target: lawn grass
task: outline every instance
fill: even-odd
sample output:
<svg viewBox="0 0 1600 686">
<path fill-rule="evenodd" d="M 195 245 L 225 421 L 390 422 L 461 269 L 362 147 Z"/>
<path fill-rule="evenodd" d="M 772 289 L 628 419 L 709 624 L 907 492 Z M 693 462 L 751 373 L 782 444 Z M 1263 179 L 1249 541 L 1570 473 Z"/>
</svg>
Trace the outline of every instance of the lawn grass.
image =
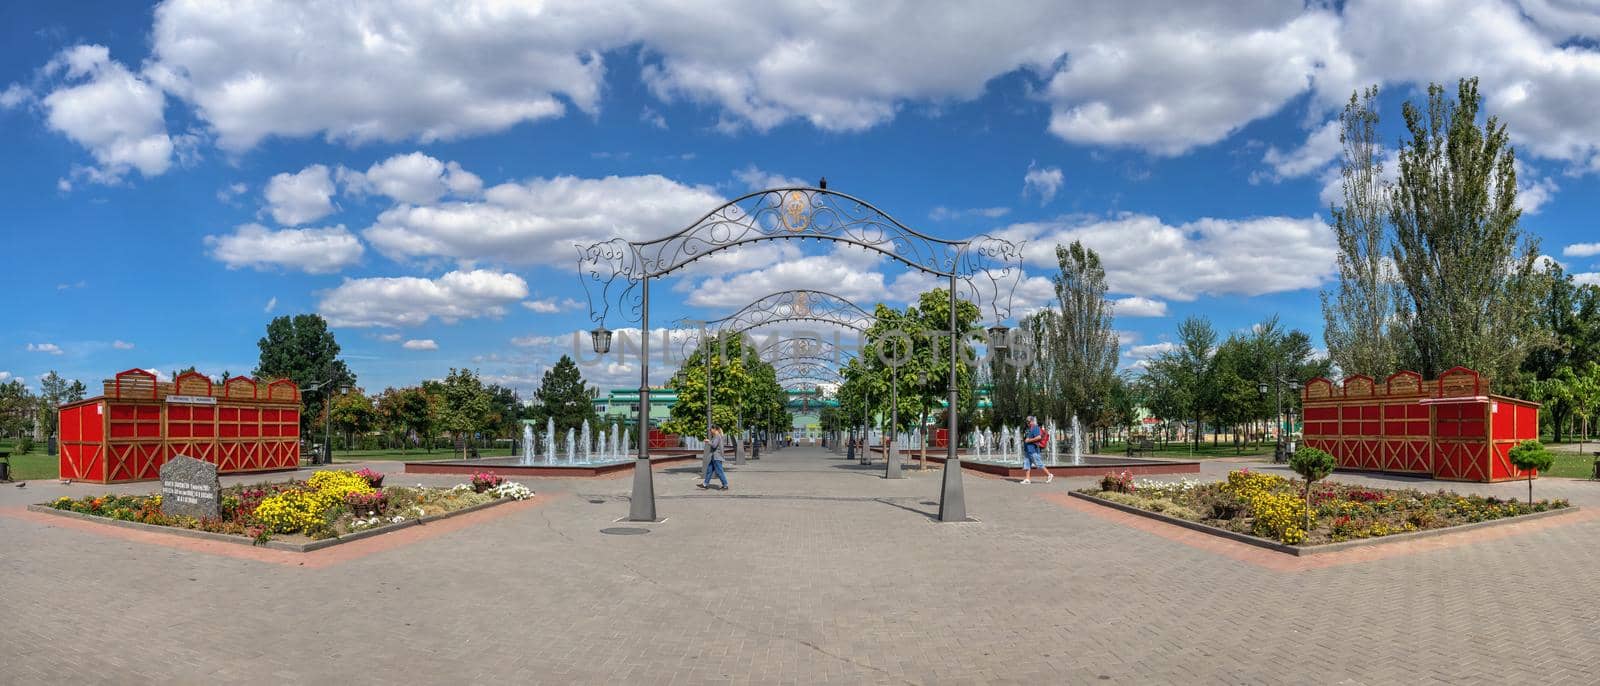
<svg viewBox="0 0 1600 686">
<path fill-rule="evenodd" d="M 1585 479 L 1593 477 L 1595 457 L 1589 454 L 1581 454 L 1552 451 L 1554 462 L 1551 469 L 1544 475 L 1554 477 L 1581 478 Z"/>
<path fill-rule="evenodd" d="M 1175 442 L 1164 445 L 1158 443 L 1154 450 L 1135 455 L 1166 458 L 1201 459 L 1235 457 L 1262 457 L 1271 458 L 1274 448 L 1273 444 L 1245 444 L 1237 452 L 1232 444 L 1220 443 L 1214 447 L 1207 441 L 1201 444 L 1198 450 L 1191 452 L 1192 444 Z M 1099 453 L 1107 455 L 1126 455 L 1126 444 L 1117 441 L 1102 445 Z M 1063 443 L 1063 449 L 1070 452 L 1070 444 Z"/>
<path fill-rule="evenodd" d="M 58 457 L 45 454 L 42 450 L 22 455 L 12 454 L 9 459 L 11 467 L 11 478 L 16 481 L 51 479 L 58 478 Z"/>
</svg>

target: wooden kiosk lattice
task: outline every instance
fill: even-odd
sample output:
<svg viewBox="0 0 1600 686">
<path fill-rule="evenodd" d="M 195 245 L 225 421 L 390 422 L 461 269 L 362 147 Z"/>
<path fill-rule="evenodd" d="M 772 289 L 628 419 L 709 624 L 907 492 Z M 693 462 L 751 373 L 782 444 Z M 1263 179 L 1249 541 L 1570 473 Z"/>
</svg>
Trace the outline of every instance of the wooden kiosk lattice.
<svg viewBox="0 0 1600 686">
<path fill-rule="evenodd" d="M 161 465 L 175 455 L 186 455 L 218 465 L 220 473 L 232 473 L 295 469 L 299 464 L 300 391 L 291 380 L 279 380 L 264 384 L 247 377 L 234 377 L 219 386 L 194 371 L 179 376 L 170 383 L 159 383 L 153 373 L 132 368 L 105 382 L 103 395 L 59 407 L 60 446 L 59 465 L 61 478 L 102 483 L 157 480 Z"/>
<path fill-rule="evenodd" d="M 1333 454 L 1340 469 L 1420 474 L 1446 480 L 1491 482 L 1528 477 L 1509 462 L 1509 450 L 1518 443 L 1538 438 L 1538 403 L 1491 394 L 1487 383 L 1475 371 L 1457 366 L 1430 382 L 1411 370 L 1394 373 L 1381 383 L 1360 374 L 1347 378 L 1342 389 L 1326 378 L 1310 379 L 1303 391 L 1305 444 Z"/>
</svg>

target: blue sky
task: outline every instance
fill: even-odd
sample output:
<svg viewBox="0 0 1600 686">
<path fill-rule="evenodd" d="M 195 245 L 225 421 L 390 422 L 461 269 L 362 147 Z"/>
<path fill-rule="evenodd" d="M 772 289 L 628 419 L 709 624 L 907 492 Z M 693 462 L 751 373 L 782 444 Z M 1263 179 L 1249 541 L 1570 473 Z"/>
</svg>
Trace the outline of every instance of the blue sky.
<svg viewBox="0 0 1600 686">
<path fill-rule="evenodd" d="M 759 15 L 722 2 L 551 3 L 542 11 L 361 2 L 309 9 L 276 3 L 12 4 L 0 10 L 0 120 L 6 164 L 0 168 L 0 217 L 8 279 L 0 310 L 0 378 L 36 379 L 49 369 L 91 383 L 129 367 L 249 373 L 267 320 L 277 315 L 319 311 L 332 320 L 348 361 L 369 391 L 441 376 L 452 366 L 469 366 L 526 392 L 588 319 L 571 243 L 662 236 L 748 190 L 827 176 L 831 188 L 864 198 L 913 228 L 948 239 L 989 232 L 1028 241 L 1029 276 L 1016 305 L 1044 306 L 1053 243 L 1078 237 L 1104 254 L 1118 303 L 1126 366 L 1159 350 L 1184 315 L 1206 314 L 1223 330 L 1240 330 L 1271 314 L 1322 339 L 1318 295 L 1334 268 L 1326 220 L 1337 141 L 1327 124 L 1354 87 L 1381 85 L 1384 140 L 1399 138 L 1399 104 L 1428 82 L 1480 76 L 1488 110 L 1506 120 L 1519 151 L 1526 227 L 1568 270 L 1600 281 L 1595 178 L 1599 170 L 1600 14 L 1572 2 L 1346 3 L 1333 10 L 1292 3 L 1014 3 L 1001 10 L 883 2 L 826 11 L 805 3 L 776 3 Z M 768 246 L 701 266 L 655 292 L 654 325 L 682 316 L 719 317 L 772 290 L 807 286 L 900 305 L 926 284 L 888 261 L 815 246 Z M 619 364 L 590 371 L 602 385 L 635 383 L 637 372 Z"/>
</svg>

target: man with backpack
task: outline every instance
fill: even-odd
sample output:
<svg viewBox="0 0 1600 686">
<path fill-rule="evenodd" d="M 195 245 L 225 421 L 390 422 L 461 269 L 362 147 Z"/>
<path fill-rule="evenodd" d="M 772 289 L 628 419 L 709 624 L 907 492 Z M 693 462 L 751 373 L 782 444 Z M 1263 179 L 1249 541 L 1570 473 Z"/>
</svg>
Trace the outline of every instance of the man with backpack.
<svg viewBox="0 0 1600 686">
<path fill-rule="evenodd" d="M 1025 434 L 1023 450 L 1025 474 L 1021 484 L 1031 484 L 1031 473 L 1035 466 L 1042 469 L 1047 477 L 1045 483 L 1050 483 L 1053 479 L 1053 475 L 1044 464 L 1042 460 L 1042 452 L 1049 440 L 1048 435 L 1038 424 L 1034 416 L 1027 416 L 1028 427 Z"/>
</svg>

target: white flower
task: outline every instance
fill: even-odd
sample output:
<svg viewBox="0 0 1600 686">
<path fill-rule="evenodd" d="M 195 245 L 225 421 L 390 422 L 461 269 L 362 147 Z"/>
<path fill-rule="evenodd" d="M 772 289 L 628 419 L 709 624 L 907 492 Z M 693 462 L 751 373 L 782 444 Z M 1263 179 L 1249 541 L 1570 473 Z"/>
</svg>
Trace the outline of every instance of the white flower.
<svg viewBox="0 0 1600 686">
<path fill-rule="evenodd" d="M 514 482 L 504 482 L 498 486 L 490 489 L 485 492 L 495 498 L 510 498 L 516 500 L 522 500 L 530 498 L 534 495 L 533 491 L 524 485 Z"/>
</svg>

